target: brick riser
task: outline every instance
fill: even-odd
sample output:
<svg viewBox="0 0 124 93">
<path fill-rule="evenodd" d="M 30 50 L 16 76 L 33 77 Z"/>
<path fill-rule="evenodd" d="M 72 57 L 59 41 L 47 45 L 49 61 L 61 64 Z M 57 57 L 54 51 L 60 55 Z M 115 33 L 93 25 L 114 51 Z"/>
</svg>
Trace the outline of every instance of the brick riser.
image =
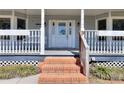
<svg viewBox="0 0 124 93">
<path fill-rule="evenodd" d="M 77 83 L 75 84 L 84 83 L 88 83 L 88 81 L 87 77 L 84 76 L 81 71 L 82 71 L 82 68 L 79 61 L 79 58 L 69 57 L 48 57 L 44 60 L 45 61 L 41 63 L 40 62 L 39 67 L 41 71 L 41 75 L 40 75 L 38 83 L 47 84 L 64 84 L 62 83 L 69 84 L 73 84 Z"/>
</svg>

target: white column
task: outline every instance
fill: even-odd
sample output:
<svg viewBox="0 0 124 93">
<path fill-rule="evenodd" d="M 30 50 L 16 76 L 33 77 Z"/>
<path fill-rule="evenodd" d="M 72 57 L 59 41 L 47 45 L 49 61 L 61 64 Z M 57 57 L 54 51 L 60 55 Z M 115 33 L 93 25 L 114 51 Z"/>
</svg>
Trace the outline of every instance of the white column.
<svg viewBox="0 0 124 93">
<path fill-rule="evenodd" d="M 112 31 L 112 21 L 111 14 L 111 10 L 109 10 L 108 15 L 108 19 L 107 30 Z M 112 45 L 112 37 L 108 37 L 107 42 L 108 42 L 108 46 L 107 46 L 109 50 L 110 48 L 110 53 L 112 48 L 112 47 L 111 43 Z M 108 53 L 108 50 L 107 51 Z"/>
<path fill-rule="evenodd" d="M 29 19 L 28 10 L 27 9 L 25 10 L 26 14 L 26 29 L 28 29 Z"/>
<path fill-rule="evenodd" d="M 29 17 L 28 13 L 26 16 L 26 29 L 28 29 Z"/>
<path fill-rule="evenodd" d="M 11 25 L 11 29 L 15 29 L 15 11 L 16 10 L 12 9 L 12 14 Z"/>
<path fill-rule="evenodd" d="M 82 31 L 86 30 L 84 28 L 84 9 L 81 9 L 81 31 Z"/>
<path fill-rule="evenodd" d="M 108 30 L 112 30 L 112 21 L 111 14 L 111 10 L 109 10 L 108 15 L 108 21 L 107 28 Z"/>
<path fill-rule="evenodd" d="M 45 48 L 45 29 L 44 24 L 45 12 L 44 14 L 45 10 L 43 9 L 41 9 L 41 54 L 44 54 Z"/>
</svg>

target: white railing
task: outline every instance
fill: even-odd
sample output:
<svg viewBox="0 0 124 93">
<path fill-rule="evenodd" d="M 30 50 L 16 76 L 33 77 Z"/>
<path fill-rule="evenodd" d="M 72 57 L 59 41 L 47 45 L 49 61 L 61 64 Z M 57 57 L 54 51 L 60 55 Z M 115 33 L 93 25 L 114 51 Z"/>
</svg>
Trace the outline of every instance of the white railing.
<svg viewBox="0 0 124 93">
<path fill-rule="evenodd" d="M 41 52 L 41 31 L 39 30 L 0 30 L 0 54 L 40 54 Z"/>
<path fill-rule="evenodd" d="M 102 54 L 124 54 L 124 31 L 106 31 L 108 30 L 103 31 L 99 30 L 101 31 L 95 30 L 86 30 L 85 32 L 84 30 L 84 35 L 86 39 L 89 46 L 90 52 L 90 53 L 97 54 L 101 53 Z"/>
<path fill-rule="evenodd" d="M 79 44 L 80 48 L 80 60 L 83 67 L 83 69 L 82 69 L 84 74 L 88 77 L 89 75 L 89 47 L 87 43 L 85 37 L 84 39 L 84 35 L 83 31 L 81 31 L 79 37 L 79 42 L 80 46 Z"/>
</svg>

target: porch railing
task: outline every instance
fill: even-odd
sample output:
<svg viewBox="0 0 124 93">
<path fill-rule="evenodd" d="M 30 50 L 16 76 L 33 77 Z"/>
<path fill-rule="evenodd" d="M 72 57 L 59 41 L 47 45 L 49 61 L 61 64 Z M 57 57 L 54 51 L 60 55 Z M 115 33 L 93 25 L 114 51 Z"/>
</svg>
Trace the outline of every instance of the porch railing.
<svg viewBox="0 0 124 93">
<path fill-rule="evenodd" d="M 83 72 L 88 78 L 89 74 L 89 47 L 87 43 L 85 37 L 84 39 L 84 34 L 82 30 L 79 35 L 79 39 L 80 53 L 80 60 L 83 67 Z"/>
<path fill-rule="evenodd" d="M 124 54 L 124 31 L 110 31 L 104 30 L 106 31 L 91 30 L 85 30 L 84 33 L 85 38 L 89 46 L 90 53 L 99 54 L 99 53 L 104 54 L 104 53 L 107 54 Z"/>
<path fill-rule="evenodd" d="M 0 54 L 33 54 L 38 53 L 38 55 L 41 51 L 41 31 L 39 30 L 0 30 Z"/>
</svg>

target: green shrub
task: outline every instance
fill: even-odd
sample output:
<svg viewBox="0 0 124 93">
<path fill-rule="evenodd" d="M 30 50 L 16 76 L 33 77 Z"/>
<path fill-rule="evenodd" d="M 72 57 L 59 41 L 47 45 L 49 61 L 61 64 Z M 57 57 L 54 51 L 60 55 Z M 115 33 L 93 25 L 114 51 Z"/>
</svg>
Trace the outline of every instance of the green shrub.
<svg viewBox="0 0 124 93">
<path fill-rule="evenodd" d="M 14 65 L 10 66 L 0 67 L 0 79 L 8 79 L 16 77 L 25 77 L 30 75 L 34 75 L 39 73 L 39 71 L 38 67 L 30 65 Z"/>
<path fill-rule="evenodd" d="M 97 66 L 95 67 L 94 67 L 90 69 L 90 73 L 94 76 L 99 77 L 97 78 L 108 80 L 124 80 L 124 68 L 110 67 Z"/>
<path fill-rule="evenodd" d="M 22 65 L 24 66 L 19 66 L 17 71 L 17 75 L 21 76 L 19 77 L 24 77 L 30 75 L 36 75 L 34 74 L 38 73 L 38 68 L 37 68 L 34 66 L 26 66 Z"/>
</svg>

